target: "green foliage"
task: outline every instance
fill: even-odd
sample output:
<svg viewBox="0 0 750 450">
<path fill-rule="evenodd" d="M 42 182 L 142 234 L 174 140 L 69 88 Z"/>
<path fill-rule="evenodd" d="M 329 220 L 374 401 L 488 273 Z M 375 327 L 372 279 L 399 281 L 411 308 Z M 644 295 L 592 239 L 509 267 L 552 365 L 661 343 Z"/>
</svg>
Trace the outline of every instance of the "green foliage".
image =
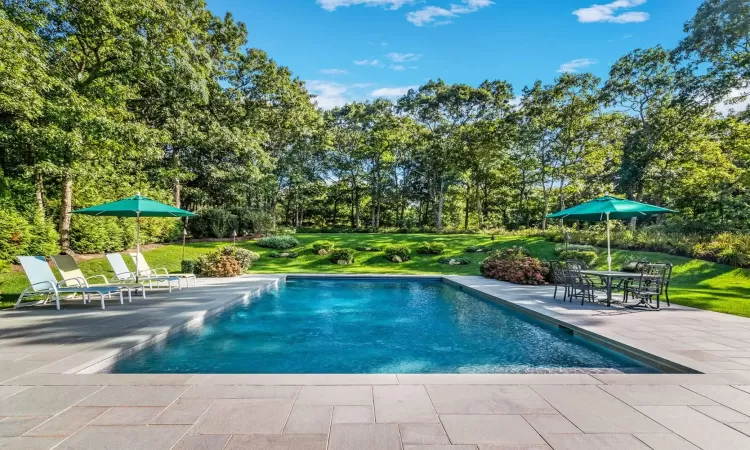
<svg viewBox="0 0 750 450">
<path fill-rule="evenodd" d="M 471 247 L 467 247 L 464 251 L 467 253 L 484 253 L 488 252 L 492 250 L 492 248 L 487 246 L 469 246 Z"/>
<path fill-rule="evenodd" d="M 446 250 L 446 245 L 442 243 L 436 242 L 426 242 L 417 247 L 417 252 L 421 254 L 441 254 Z"/>
<path fill-rule="evenodd" d="M 576 251 L 595 252 L 598 250 L 595 246 L 584 244 L 570 244 L 566 245 L 562 244 L 555 247 L 555 253 L 559 255 L 561 253 L 565 251 Z"/>
<path fill-rule="evenodd" d="M 60 250 L 59 243 L 59 235 L 51 221 L 45 220 L 41 213 L 37 212 L 32 219 L 31 224 L 32 233 L 28 243 L 27 252 L 32 255 L 41 255 L 48 256 L 58 254 Z"/>
<path fill-rule="evenodd" d="M 295 259 L 299 257 L 299 254 L 295 252 L 281 251 L 283 252 L 273 251 L 266 255 L 272 258 L 282 258 Z"/>
<path fill-rule="evenodd" d="M 0 269 L 10 263 L 14 261 L 17 256 L 28 254 L 29 245 L 32 238 L 32 228 L 28 221 L 20 214 L 14 210 L 0 210 Z"/>
<path fill-rule="evenodd" d="M 737 235 L 729 233 L 721 233 L 708 242 L 697 244 L 694 250 L 696 256 L 702 258 L 711 260 L 737 267 L 750 267 L 750 235 Z"/>
<path fill-rule="evenodd" d="M 230 211 L 222 209 L 206 209 L 199 211 L 198 215 L 189 219 L 188 223 L 189 229 L 193 237 L 200 238 L 210 237 L 217 238 L 222 238 L 229 237 L 233 231 L 237 228 L 238 222 L 237 216 L 233 215 Z"/>
<path fill-rule="evenodd" d="M 189 273 L 195 274 L 197 270 L 197 261 L 195 260 L 182 260 L 181 262 L 180 269 L 180 273 Z"/>
<path fill-rule="evenodd" d="M 256 245 L 266 248 L 270 248 L 278 250 L 285 250 L 293 248 L 299 246 L 300 244 L 298 240 L 292 236 L 286 235 L 278 235 L 276 236 L 270 236 L 262 238 L 256 241 Z"/>
<path fill-rule="evenodd" d="M 597 259 L 598 255 L 595 251 L 577 250 L 564 250 L 558 253 L 558 258 L 563 261 L 572 260 L 576 260 L 583 261 L 588 267 L 592 266 Z"/>
<path fill-rule="evenodd" d="M 352 264 L 355 260 L 355 250 L 348 248 L 336 248 L 330 253 L 329 258 L 330 261 L 337 264 Z"/>
<path fill-rule="evenodd" d="M 410 260 L 411 256 L 411 250 L 407 246 L 403 245 L 390 245 L 385 247 L 384 252 L 386 259 L 392 262 L 405 262 Z"/>
<path fill-rule="evenodd" d="M 525 258 L 530 257 L 530 253 L 525 247 L 521 246 L 512 246 L 512 247 L 495 250 L 491 251 L 487 256 L 486 259 L 491 260 L 506 260 L 521 259 Z"/>
<path fill-rule="evenodd" d="M 326 240 L 320 240 L 322 241 L 317 241 L 312 244 L 312 248 L 314 253 L 319 254 L 328 254 L 334 247 L 334 243 L 330 241 Z"/>
<path fill-rule="evenodd" d="M 261 257 L 258 253 L 245 249 L 237 247 L 230 247 L 232 246 L 223 248 L 223 252 L 226 256 L 228 254 L 234 257 L 238 261 L 240 265 L 245 271 L 249 270 L 252 266 L 253 262 L 257 261 Z"/>
<path fill-rule="evenodd" d="M 440 264 L 455 265 L 467 265 L 471 263 L 471 260 L 467 258 L 461 257 L 443 257 L 439 259 Z"/>
<path fill-rule="evenodd" d="M 370 244 L 363 244 L 365 245 L 360 245 L 355 247 L 356 251 L 367 252 L 378 252 L 382 249 L 379 246 Z"/>
</svg>

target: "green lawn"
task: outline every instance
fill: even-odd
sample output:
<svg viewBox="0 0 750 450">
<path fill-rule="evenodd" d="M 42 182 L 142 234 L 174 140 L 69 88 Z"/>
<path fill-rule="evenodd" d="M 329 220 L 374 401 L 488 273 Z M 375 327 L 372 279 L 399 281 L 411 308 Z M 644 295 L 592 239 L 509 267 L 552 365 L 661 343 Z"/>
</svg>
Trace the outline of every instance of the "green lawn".
<svg viewBox="0 0 750 450">
<path fill-rule="evenodd" d="M 462 252 L 466 247 L 474 245 L 491 245 L 490 237 L 483 235 L 378 234 L 298 234 L 301 245 L 297 250 L 300 255 L 297 259 L 275 259 L 264 256 L 269 250 L 258 247 L 250 241 L 240 242 L 240 246 L 260 253 L 262 258 L 253 265 L 252 273 L 389 273 L 412 274 L 430 273 L 437 274 L 479 274 L 478 263 L 484 258 L 484 254 L 467 254 Z M 633 255 L 652 261 L 665 261 L 675 265 L 670 298 L 676 303 L 698 308 L 750 317 L 750 277 L 750 271 L 699 260 L 656 253 L 623 251 L 617 250 L 613 255 L 615 267 Z M 380 252 L 357 252 L 355 264 L 348 266 L 341 266 L 331 263 L 327 257 L 313 254 L 310 244 L 317 240 L 331 240 L 339 247 L 357 247 L 365 244 L 383 247 L 394 242 L 412 247 L 412 260 L 398 265 L 387 261 Z M 529 249 L 533 256 L 543 259 L 554 259 L 554 244 L 539 238 L 498 236 L 495 244 L 496 248 L 522 245 Z M 22 272 L 15 268 L 11 271 L 0 274 L 1 307 L 11 306 L 19 294 L 28 284 Z M 144 253 L 152 267 L 164 267 L 173 272 L 179 271 L 182 249 L 180 245 L 166 245 Z M 417 255 L 415 249 L 420 242 L 429 240 L 445 243 L 448 248 L 443 255 Z M 223 242 L 197 242 L 188 244 L 185 257 L 192 260 L 202 253 L 227 244 Z M 103 257 L 81 262 L 81 267 L 86 275 L 111 272 L 107 261 Z M 442 256 L 467 256 L 473 263 L 467 266 L 449 266 L 437 262 Z M 606 268 L 606 254 L 600 252 L 599 267 Z"/>
</svg>

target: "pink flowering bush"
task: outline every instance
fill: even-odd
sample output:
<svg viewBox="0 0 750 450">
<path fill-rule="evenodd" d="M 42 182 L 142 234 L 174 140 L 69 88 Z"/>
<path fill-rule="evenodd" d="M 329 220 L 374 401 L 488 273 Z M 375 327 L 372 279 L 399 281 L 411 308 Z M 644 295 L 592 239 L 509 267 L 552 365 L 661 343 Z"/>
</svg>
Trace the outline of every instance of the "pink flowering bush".
<svg viewBox="0 0 750 450">
<path fill-rule="evenodd" d="M 517 284 L 528 285 L 540 285 L 545 284 L 545 278 L 549 268 L 543 266 L 542 262 L 535 258 L 528 256 L 528 252 L 524 249 L 520 247 L 513 247 L 515 248 L 492 251 L 482 263 L 480 269 L 481 273 L 486 277 Z"/>
</svg>

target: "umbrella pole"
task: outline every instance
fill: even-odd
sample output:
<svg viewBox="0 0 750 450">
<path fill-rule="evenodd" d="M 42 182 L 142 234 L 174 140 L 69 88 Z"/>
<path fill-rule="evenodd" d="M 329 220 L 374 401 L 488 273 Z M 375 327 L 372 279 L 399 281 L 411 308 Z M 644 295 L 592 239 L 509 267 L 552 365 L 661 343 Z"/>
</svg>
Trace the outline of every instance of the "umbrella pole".
<svg viewBox="0 0 750 450">
<path fill-rule="evenodd" d="M 612 271 L 611 264 L 612 262 L 610 244 L 610 223 L 609 219 L 610 215 L 609 213 L 606 213 L 606 217 L 607 239 L 607 255 L 608 271 Z"/>
<path fill-rule="evenodd" d="M 138 279 L 140 270 L 139 266 L 140 256 L 140 213 L 136 212 L 137 221 L 136 224 L 136 279 L 136 283 L 138 283 Z"/>
</svg>

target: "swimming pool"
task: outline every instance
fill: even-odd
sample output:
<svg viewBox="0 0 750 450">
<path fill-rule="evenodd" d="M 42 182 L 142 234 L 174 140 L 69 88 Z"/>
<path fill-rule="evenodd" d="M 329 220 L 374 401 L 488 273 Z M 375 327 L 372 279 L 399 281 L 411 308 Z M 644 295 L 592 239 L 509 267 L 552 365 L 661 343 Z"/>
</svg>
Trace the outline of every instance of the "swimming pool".
<svg viewBox="0 0 750 450">
<path fill-rule="evenodd" d="M 480 299 L 440 281 L 419 281 L 399 279 L 289 279 L 275 290 L 265 292 L 247 304 L 237 305 L 207 320 L 202 326 L 179 333 L 117 362 L 105 371 L 115 373 L 476 373 L 543 373 L 612 371 L 617 372 L 657 372 L 642 363 L 561 330 L 557 327 L 493 303 Z"/>
</svg>

